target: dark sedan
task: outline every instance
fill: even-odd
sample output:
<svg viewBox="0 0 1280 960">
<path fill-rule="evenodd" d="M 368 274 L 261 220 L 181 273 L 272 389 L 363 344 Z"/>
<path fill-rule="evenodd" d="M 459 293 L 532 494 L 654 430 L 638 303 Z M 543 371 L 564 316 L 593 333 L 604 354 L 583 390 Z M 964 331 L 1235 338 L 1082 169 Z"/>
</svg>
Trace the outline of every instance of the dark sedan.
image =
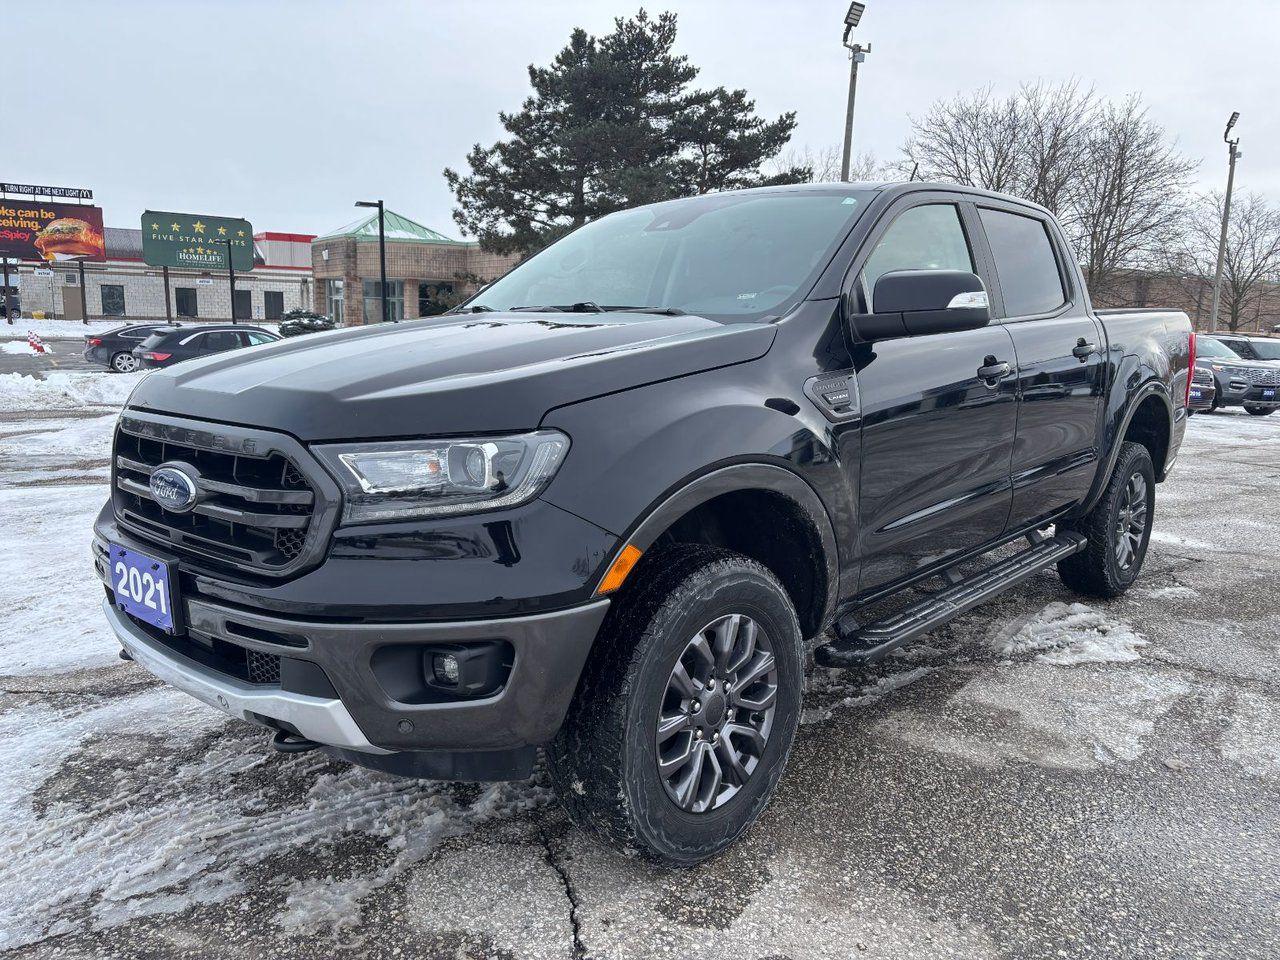
<svg viewBox="0 0 1280 960">
<path fill-rule="evenodd" d="M 221 324 L 175 328 L 166 326 L 155 330 L 132 352 L 142 369 L 151 369 L 165 367 L 187 360 L 256 345 L 278 341 L 280 336 L 258 327 L 238 325 Z"/>
<path fill-rule="evenodd" d="M 122 326 L 103 333 L 85 336 L 84 358 L 90 362 L 104 365 L 116 372 L 130 373 L 139 369 L 139 362 L 133 351 L 142 344 L 145 339 L 158 329 L 173 329 L 181 325 L 173 324 L 141 323 Z"/>
</svg>

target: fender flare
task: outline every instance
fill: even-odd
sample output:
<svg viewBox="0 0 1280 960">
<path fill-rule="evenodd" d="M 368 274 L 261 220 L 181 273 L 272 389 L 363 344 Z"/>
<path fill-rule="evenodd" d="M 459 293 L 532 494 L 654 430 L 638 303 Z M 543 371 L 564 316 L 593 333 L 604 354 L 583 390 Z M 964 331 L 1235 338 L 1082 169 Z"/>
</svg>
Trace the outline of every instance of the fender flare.
<svg viewBox="0 0 1280 960">
<path fill-rule="evenodd" d="M 1148 380 L 1134 392 L 1128 401 L 1112 441 L 1110 450 L 1100 462 L 1100 469 L 1085 501 L 1076 511 L 1072 511 L 1072 516 L 1082 516 L 1092 510 L 1105 489 L 1118 460 L 1123 440 L 1137 411 L 1144 401 L 1152 396 L 1159 396 L 1168 416 L 1168 427 L 1171 446 L 1174 438 L 1175 416 L 1174 407 L 1166 385 L 1158 380 Z M 1157 479 L 1163 479 L 1167 467 L 1167 462 L 1158 466 Z"/>
<path fill-rule="evenodd" d="M 723 494 L 746 490 L 765 490 L 779 494 L 796 503 L 810 520 L 820 539 L 826 580 L 821 622 L 823 628 L 830 623 L 834 615 L 839 587 L 839 556 L 834 527 L 820 497 L 806 481 L 792 471 L 780 466 L 756 462 L 744 462 L 716 468 L 685 483 L 652 506 L 621 542 L 610 561 L 603 569 L 606 573 L 620 554 L 630 545 L 645 552 L 669 526 L 691 510 Z M 595 587 L 605 575 L 603 571 Z"/>
</svg>

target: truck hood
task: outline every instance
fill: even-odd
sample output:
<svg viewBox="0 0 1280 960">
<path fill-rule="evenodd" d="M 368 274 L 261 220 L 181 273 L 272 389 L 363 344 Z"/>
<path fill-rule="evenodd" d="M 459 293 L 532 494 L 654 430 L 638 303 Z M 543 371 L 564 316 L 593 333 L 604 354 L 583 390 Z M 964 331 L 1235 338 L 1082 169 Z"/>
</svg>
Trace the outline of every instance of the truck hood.
<svg viewBox="0 0 1280 960">
<path fill-rule="evenodd" d="M 318 333 L 187 362 L 148 374 L 131 394 L 129 407 L 284 431 L 304 441 L 342 440 L 516 431 L 534 428 L 549 409 L 595 396 L 758 358 L 770 348 L 775 328 L 761 323 L 726 324 L 691 315 L 544 313 L 490 313 L 442 317 Z"/>
</svg>

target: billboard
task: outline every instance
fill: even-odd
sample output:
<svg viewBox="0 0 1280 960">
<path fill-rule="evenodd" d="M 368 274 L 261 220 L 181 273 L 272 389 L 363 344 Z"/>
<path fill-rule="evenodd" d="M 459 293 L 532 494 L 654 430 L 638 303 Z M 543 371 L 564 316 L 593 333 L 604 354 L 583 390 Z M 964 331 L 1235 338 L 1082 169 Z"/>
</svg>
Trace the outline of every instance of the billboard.
<svg viewBox="0 0 1280 960">
<path fill-rule="evenodd" d="M 102 209 L 96 206 L 25 200 L 0 199 L 0 257 L 24 260 L 41 260 L 50 262 L 79 261 L 101 262 L 106 260 L 104 239 Z"/>
<path fill-rule="evenodd" d="M 252 226 L 247 220 L 147 210 L 141 219 L 143 259 L 148 265 L 201 270 L 226 270 L 229 250 L 233 268 L 238 272 L 247 272 L 253 268 L 254 250 Z"/>
</svg>

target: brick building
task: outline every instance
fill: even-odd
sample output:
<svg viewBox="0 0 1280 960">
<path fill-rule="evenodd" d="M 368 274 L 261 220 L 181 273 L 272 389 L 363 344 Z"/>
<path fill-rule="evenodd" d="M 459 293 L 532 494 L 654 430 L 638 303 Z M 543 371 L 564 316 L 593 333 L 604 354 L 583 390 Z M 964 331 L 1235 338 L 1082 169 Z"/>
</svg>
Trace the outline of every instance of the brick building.
<svg viewBox="0 0 1280 960">
<path fill-rule="evenodd" d="M 392 319 L 411 319 L 441 311 L 440 298 L 469 293 L 479 285 L 499 277 L 518 262 L 518 257 L 491 254 L 481 251 L 477 243 L 454 240 L 387 209 L 384 214 L 389 313 Z M 315 278 L 314 311 L 333 317 L 343 325 L 356 325 L 380 321 L 378 219 L 376 211 L 352 223 L 315 239 L 311 245 L 311 266 Z"/>
<path fill-rule="evenodd" d="M 142 235 L 139 229 L 105 228 L 106 263 L 84 263 L 84 300 L 89 319 L 119 318 L 131 321 L 166 320 L 164 279 L 161 269 L 142 262 Z M 252 272 L 236 274 L 236 319 L 276 321 L 287 310 L 308 307 L 314 297 L 309 253 L 312 235 L 268 232 L 255 234 L 255 266 Z M 16 268 L 21 312 L 28 316 L 37 311 L 58 319 L 81 320 L 80 272 L 77 263 L 22 264 Z M 170 268 L 169 275 L 171 316 L 215 321 L 232 319 L 232 307 L 228 273 Z"/>
<path fill-rule="evenodd" d="M 1185 311 L 1199 331 L 1208 331 L 1212 307 L 1213 284 L 1211 279 L 1151 271 L 1123 271 L 1104 291 L 1089 290 L 1095 307 L 1170 308 Z M 1240 307 L 1237 331 L 1248 334 L 1271 333 L 1280 323 L 1280 282 L 1261 282 Z M 1231 321 L 1225 280 L 1219 311 L 1218 330 L 1229 330 Z"/>
</svg>

